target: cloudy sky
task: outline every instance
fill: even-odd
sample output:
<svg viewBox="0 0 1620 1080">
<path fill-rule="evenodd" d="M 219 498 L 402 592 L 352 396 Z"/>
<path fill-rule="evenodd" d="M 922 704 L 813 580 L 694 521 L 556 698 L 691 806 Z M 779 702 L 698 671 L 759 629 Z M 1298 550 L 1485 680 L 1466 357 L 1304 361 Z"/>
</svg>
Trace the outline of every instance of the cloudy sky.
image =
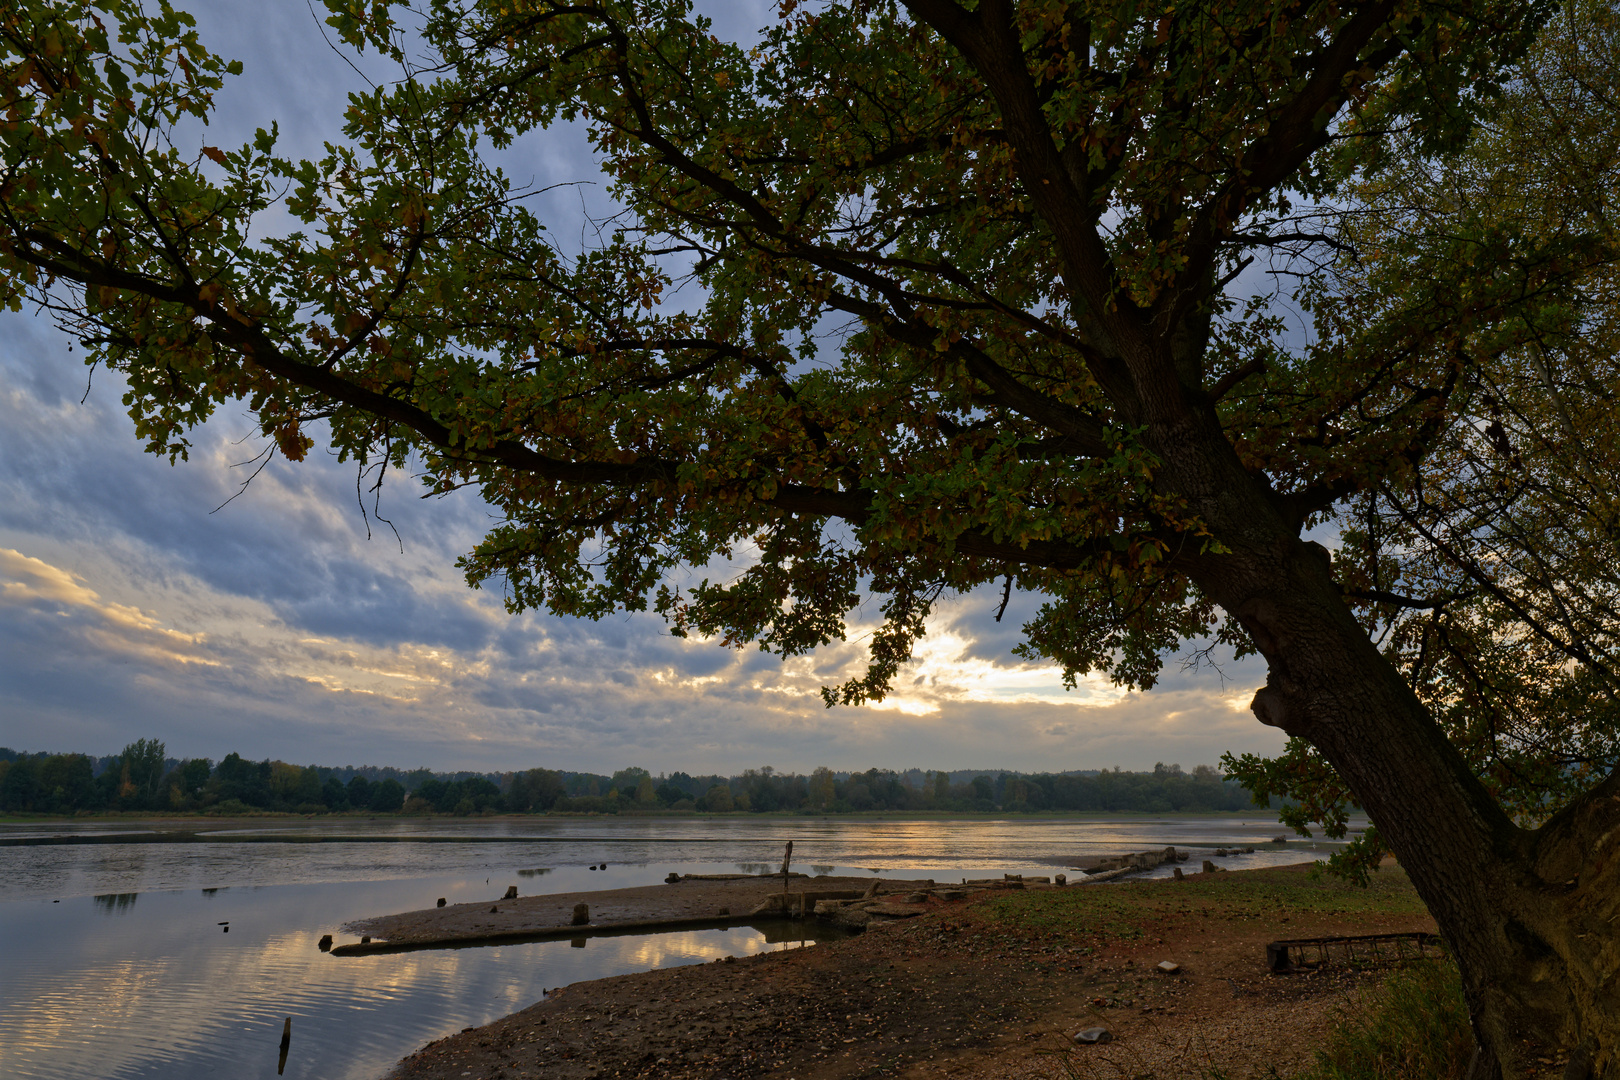
<svg viewBox="0 0 1620 1080">
<path fill-rule="evenodd" d="M 1096 681 L 1065 692 L 1057 672 L 1010 656 L 1027 598 L 997 624 L 993 591 L 960 598 L 942 609 L 898 693 L 878 707 L 826 710 L 817 691 L 860 668 L 864 629 L 853 625 L 848 644 L 792 661 L 671 637 L 657 618 L 624 615 L 596 623 L 503 612 L 499 595 L 470 590 L 453 567 L 493 518 L 474 497 L 421 500 L 408 477 L 385 491 L 382 509 L 400 536 L 361 515 L 353 471 L 317 453 L 298 466 L 277 459 L 232 502 L 260 446 L 246 411 L 225 410 L 195 435 L 192 459 L 175 466 L 140 452 L 117 379 L 87 370 L 50 323 L 27 315 L 0 315 L 0 743 L 21 749 L 112 753 L 139 736 L 161 737 L 174 755 L 218 758 L 231 751 L 308 763 L 506 769 L 536 766 L 609 771 L 634 764 L 659 772 L 872 767 L 1063 769 L 1214 763 L 1222 751 L 1276 751 L 1282 736 L 1252 719 L 1246 703 L 1264 673 L 1254 662 L 1191 673 L 1171 659 L 1159 689 L 1132 695 Z M 209 47 L 246 65 L 244 77 L 227 83 L 208 142 L 231 147 L 277 119 L 286 154 L 317 155 L 360 76 L 329 48 L 303 2 L 211 3 L 192 6 Z M 564 132 L 518 146 L 508 170 L 544 185 L 597 178 L 579 143 Z M 567 232 L 599 188 L 562 188 L 543 205 L 555 235 Z M 714 11 L 719 28 L 737 33 L 765 21 L 765 5 L 739 2 Z"/>
</svg>

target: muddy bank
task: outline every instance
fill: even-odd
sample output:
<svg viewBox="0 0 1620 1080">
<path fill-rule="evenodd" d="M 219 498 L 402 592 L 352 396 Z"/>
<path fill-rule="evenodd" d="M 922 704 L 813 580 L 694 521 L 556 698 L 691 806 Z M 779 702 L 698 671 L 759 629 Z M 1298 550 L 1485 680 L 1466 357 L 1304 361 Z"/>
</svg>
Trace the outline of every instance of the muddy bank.
<svg viewBox="0 0 1620 1080">
<path fill-rule="evenodd" d="M 823 918 L 844 929 L 861 930 L 870 922 L 915 917 L 944 901 L 963 900 L 986 890 L 1062 888 L 1067 875 L 1040 876 L 1005 874 L 1000 877 L 947 882 L 928 879 L 727 874 L 689 875 L 654 886 L 521 896 L 515 884 L 501 897 L 375 917 L 344 924 L 342 930 L 361 939 L 337 944 L 330 951 L 340 957 L 429 948 L 583 936 L 601 933 L 651 932 L 719 926 L 753 917 Z M 1176 848 L 1133 855 L 1088 857 L 1083 861 L 1095 872 L 1091 880 L 1108 880 L 1177 861 Z M 1071 887 L 1086 880 L 1085 873 L 1066 883 Z"/>
<path fill-rule="evenodd" d="M 858 937 L 806 948 L 573 984 L 520 1013 L 433 1043 L 399 1063 L 391 1080 L 581 1080 L 588 1077 L 844 1080 L 872 1077 L 1063 1077 L 1062 1053 L 1086 1075 L 1194 1077 L 1210 1066 L 1236 1077 L 1284 1075 L 1306 1062 L 1348 997 L 1380 972 L 1325 971 L 1300 977 L 1271 977 L 1264 967 L 1264 943 L 1273 938 L 1433 929 L 1433 924 L 1398 869 L 1380 877 L 1370 894 L 1334 882 L 1311 882 L 1302 867 L 1209 874 L 1096 888 L 987 890 L 970 899 L 935 902 L 919 917 L 880 923 Z M 1063 1033 L 1094 1024 L 1108 1025 L 1116 1041 L 1102 1047 L 1064 1047 Z M 1155 972 L 1161 959 L 1181 965 L 1174 976 Z"/>
<path fill-rule="evenodd" d="M 760 914 L 781 917 L 806 902 L 812 911 L 816 899 L 862 897 L 875 883 L 883 894 L 912 893 L 933 885 L 931 881 L 843 877 L 789 878 L 785 887 L 782 877 L 738 877 L 688 877 L 678 882 L 632 888 L 498 898 L 369 918 L 344 925 L 343 932 L 372 939 L 369 943 L 341 942 L 331 951 L 340 956 L 506 940 L 584 936 L 600 931 L 649 932 L 741 922 L 761 908 L 776 907 Z M 589 922 L 582 927 L 572 921 L 578 904 L 587 905 Z M 771 899 L 786 894 L 789 903 Z"/>
</svg>

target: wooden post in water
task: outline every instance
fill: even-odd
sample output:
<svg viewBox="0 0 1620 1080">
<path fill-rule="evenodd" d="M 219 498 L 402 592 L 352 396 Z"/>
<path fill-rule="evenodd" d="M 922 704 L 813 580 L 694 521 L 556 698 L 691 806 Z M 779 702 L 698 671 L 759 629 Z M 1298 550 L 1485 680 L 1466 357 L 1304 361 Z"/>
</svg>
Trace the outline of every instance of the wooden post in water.
<svg viewBox="0 0 1620 1080">
<path fill-rule="evenodd" d="M 278 1067 L 278 1075 L 283 1075 L 290 1045 L 291 1031 L 291 1016 L 285 1018 L 283 1031 L 280 1044 Z"/>
<path fill-rule="evenodd" d="M 790 839 L 786 844 L 783 861 L 781 867 L 781 871 L 784 883 L 784 894 L 788 893 L 789 872 L 789 868 L 793 846 L 793 842 Z"/>
</svg>

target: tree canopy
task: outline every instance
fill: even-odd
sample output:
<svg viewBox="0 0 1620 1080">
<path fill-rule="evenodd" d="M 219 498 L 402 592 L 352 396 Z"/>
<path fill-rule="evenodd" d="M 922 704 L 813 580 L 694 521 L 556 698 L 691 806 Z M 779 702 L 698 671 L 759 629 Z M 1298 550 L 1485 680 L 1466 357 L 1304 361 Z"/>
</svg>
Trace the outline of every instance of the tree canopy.
<svg viewBox="0 0 1620 1080">
<path fill-rule="evenodd" d="M 1448 376 L 1447 344 L 1466 329 L 1418 297 L 1400 300 L 1373 329 L 1338 333 L 1299 353 L 1228 291 L 1253 253 L 1302 240 L 1293 210 L 1334 190 L 1356 152 L 1397 120 L 1424 151 L 1457 139 L 1537 14 L 1525 5 L 1349 11 L 1306 4 L 1285 18 L 1243 3 L 1153 17 L 1134 6 L 1017 5 L 1002 27 L 950 5 L 791 5 L 753 53 L 714 38 L 684 4 L 428 6 L 417 12 L 443 66 L 350 101 L 346 143 L 317 163 L 278 159 L 270 132 L 241 149 L 182 152 L 165 135 L 183 117 L 205 117 L 230 65 L 209 55 L 178 12 L 149 16 L 128 5 L 50 4 L 19 6 L 8 33 L 43 46 L 10 69 L 6 254 L 13 301 L 50 298 L 101 360 L 126 373 L 139 432 L 156 453 L 185 454 L 187 430 L 223 401 L 247 400 L 286 456 L 300 459 L 319 420 L 344 455 L 399 467 L 417 451 L 436 490 L 472 483 L 508 517 L 467 560 L 472 580 L 505 579 L 513 605 L 586 615 L 651 604 L 687 630 L 797 653 L 841 635 L 845 615 L 866 591 L 886 598 L 870 675 L 833 692 L 851 703 L 882 693 L 940 593 L 1003 578 L 1052 598 L 1029 628 L 1030 651 L 1150 686 L 1164 651 L 1216 627 L 1217 609 L 1175 566 L 1223 545 L 1184 496 L 1155 481 L 1157 454 L 1143 437 L 1151 392 L 1131 370 L 1155 352 L 1161 390 L 1217 402 L 1245 469 L 1265 475 L 1296 529 L 1425 450 Z M 602 247 L 569 257 L 480 153 L 560 119 L 584 119 L 626 210 Z M 334 5 L 333 22 L 353 44 L 405 57 L 394 8 Z M 740 578 L 675 594 L 664 572 L 747 547 L 757 556 Z M 308 231 L 252 241 L 253 223 L 282 193 Z M 1520 290 L 1553 272 L 1544 260 L 1481 284 L 1483 292 Z M 703 300 L 663 312 L 659 301 L 679 279 Z M 1400 373 L 1380 370 L 1389 345 L 1413 351 Z M 1021 73 L 990 64 L 1001 53 L 1026 57 Z"/>
<path fill-rule="evenodd" d="M 1334 519 L 1342 528 L 1336 566 L 1359 615 L 1499 799 L 1526 823 L 1544 820 L 1611 772 L 1620 760 L 1620 668 L 1617 664 L 1620 524 L 1614 486 L 1620 400 L 1620 293 L 1616 293 L 1616 178 L 1620 170 L 1620 26 L 1606 6 L 1587 3 L 1561 11 L 1516 69 L 1464 152 L 1436 161 L 1409 145 L 1393 141 L 1389 158 L 1346 190 L 1346 212 L 1336 214 L 1336 296 L 1399 297 L 1415 278 L 1453 289 L 1489 258 L 1520 258 L 1534 250 L 1569 264 L 1542 294 L 1470 316 L 1481 324 L 1470 344 L 1493 350 L 1459 372 L 1445 425 L 1411 469 L 1392 470 L 1348 499 Z M 1294 819 L 1340 822 L 1350 794 L 1302 739 L 1269 763 L 1251 756 L 1229 763 L 1254 789 L 1298 796 Z M 1380 852 L 1376 835 L 1342 860 L 1362 873 Z"/>
<path fill-rule="evenodd" d="M 2 13 L 0 267 L 8 302 L 43 304 L 128 381 L 130 415 L 153 452 L 183 456 L 188 430 L 224 402 L 246 401 L 283 455 L 299 460 L 320 436 L 364 471 L 419 466 L 436 492 L 472 485 L 505 517 L 464 561 L 472 583 L 503 582 L 510 605 L 588 616 L 653 607 L 675 630 L 795 655 L 837 638 L 864 596 L 881 601 L 868 672 L 825 691 L 829 703 L 881 698 L 942 594 L 997 582 L 1044 597 L 1020 651 L 1146 688 L 1169 650 L 1211 638 L 1264 655 L 1270 673 L 1253 711 L 1295 739 L 1283 762 L 1237 764 L 1261 790 L 1306 786 L 1319 820 L 1359 801 L 1408 868 L 1461 960 L 1482 1052 L 1480 1075 L 1514 1071 L 1532 1034 L 1611 1062 L 1620 1049 L 1611 997 L 1620 961 L 1601 897 L 1620 894 L 1620 862 L 1603 856 L 1620 812 L 1614 737 L 1612 16 L 1599 5 L 1571 7 L 1538 46 L 1551 4 L 1502 0 L 1194 4 L 988 0 L 784 4 L 753 48 L 722 40 L 683 1 L 327 3 L 348 46 L 393 57 L 402 79 L 349 100 L 344 141 L 317 162 L 281 158 L 272 131 L 235 150 L 185 142 L 232 71 L 165 2 L 154 14 L 123 0 L 21 0 Z M 487 154 L 563 122 L 584 126 L 621 208 L 587 250 L 564 250 Z M 669 572 L 736 555 L 743 572 L 678 591 Z M 263 236 L 257 224 L 273 207 L 297 218 L 299 231 Z"/>
</svg>

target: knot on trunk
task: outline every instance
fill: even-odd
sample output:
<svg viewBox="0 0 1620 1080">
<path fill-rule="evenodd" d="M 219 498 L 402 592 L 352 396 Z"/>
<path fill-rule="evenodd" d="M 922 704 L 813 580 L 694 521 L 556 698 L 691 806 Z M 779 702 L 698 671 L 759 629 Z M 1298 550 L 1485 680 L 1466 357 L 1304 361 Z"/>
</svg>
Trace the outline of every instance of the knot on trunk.
<svg viewBox="0 0 1620 1080">
<path fill-rule="evenodd" d="M 1287 734 L 1294 737 L 1305 737 L 1311 725 L 1309 719 L 1298 700 L 1277 687 L 1268 683 L 1256 692 L 1251 702 L 1251 711 L 1264 724 L 1281 729 Z"/>
</svg>

